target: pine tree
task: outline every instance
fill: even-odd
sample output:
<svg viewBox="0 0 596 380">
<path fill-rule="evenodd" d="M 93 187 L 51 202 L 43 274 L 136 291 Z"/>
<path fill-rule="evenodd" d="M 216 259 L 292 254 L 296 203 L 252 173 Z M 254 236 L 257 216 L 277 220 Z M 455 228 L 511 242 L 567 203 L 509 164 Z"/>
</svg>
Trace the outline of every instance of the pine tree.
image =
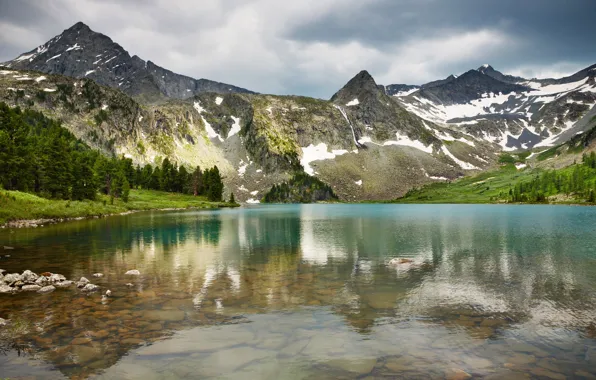
<svg viewBox="0 0 596 380">
<path fill-rule="evenodd" d="M 233 204 L 236 203 L 235 200 L 234 194 L 232 191 L 230 194 L 229 203 Z"/>
<path fill-rule="evenodd" d="M 130 186 L 128 181 L 125 177 L 124 180 L 122 187 L 122 201 L 126 203 L 129 201 Z"/>
</svg>

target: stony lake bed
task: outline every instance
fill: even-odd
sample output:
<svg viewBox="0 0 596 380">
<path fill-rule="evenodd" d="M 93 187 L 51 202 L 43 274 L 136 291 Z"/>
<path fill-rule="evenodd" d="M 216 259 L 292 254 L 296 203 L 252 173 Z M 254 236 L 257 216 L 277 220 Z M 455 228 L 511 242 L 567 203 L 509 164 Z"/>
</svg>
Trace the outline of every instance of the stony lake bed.
<svg viewBox="0 0 596 380">
<path fill-rule="evenodd" d="M 358 378 L 516 379 L 521 378 L 555 379 L 596 378 L 596 208 L 558 206 L 442 205 L 293 205 L 247 207 L 231 210 L 150 212 L 57 224 L 37 229 L 0 230 L 0 248 L 0 267 L 7 273 L 61 274 L 71 284 L 46 293 L 23 291 L 0 294 L 0 317 L 7 321 L 0 329 L 0 377 L 53 379 L 70 378 L 122 379 L 231 378 L 245 379 Z M 100 288 L 87 292 L 76 286 L 82 276 Z M 139 275 L 125 274 L 134 268 Z"/>
</svg>

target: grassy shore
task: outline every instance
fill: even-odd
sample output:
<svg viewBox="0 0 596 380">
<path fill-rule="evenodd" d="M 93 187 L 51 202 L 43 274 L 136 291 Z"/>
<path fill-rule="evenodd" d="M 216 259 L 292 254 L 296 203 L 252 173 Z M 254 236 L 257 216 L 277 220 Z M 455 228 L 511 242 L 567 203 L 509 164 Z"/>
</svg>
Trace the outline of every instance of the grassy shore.
<svg viewBox="0 0 596 380">
<path fill-rule="evenodd" d="M 11 221 L 41 219 L 56 219 L 98 216 L 123 213 L 129 211 L 175 208 L 204 208 L 235 207 L 240 205 L 223 202 L 210 202 L 205 197 L 149 190 L 131 190 L 129 200 L 127 204 L 116 198 L 111 205 L 109 197 L 100 195 L 97 200 L 92 201 L 88 200 L 84 201 L 52 200 L 42 198 L 32 194 L 15 191 L 0 191 L 0 226 Z"/>
<path fill-rule="evenodd" d="M 427 185 L 419 189 L 412 190 L 403 197 L 390 201 L 390 203 L 425 203 L 476 204 L 509 203 L 511 198 L 509 192 L 517 183 L 529 181 L 544 172 L 540 169 L 529 169 L 518 170 L 512 165 L 506 165 L 499 169 L 480 173 L 474 176 L 464 177 L 452 182 L 440 182 Z M 583 199 L 573 195 L 551 194 L 544 203 L 553 204 L 568 204 L 591 205 Z M 573 166 L 558 170 L 559 172 L 572 173 Z"/>
</svg>

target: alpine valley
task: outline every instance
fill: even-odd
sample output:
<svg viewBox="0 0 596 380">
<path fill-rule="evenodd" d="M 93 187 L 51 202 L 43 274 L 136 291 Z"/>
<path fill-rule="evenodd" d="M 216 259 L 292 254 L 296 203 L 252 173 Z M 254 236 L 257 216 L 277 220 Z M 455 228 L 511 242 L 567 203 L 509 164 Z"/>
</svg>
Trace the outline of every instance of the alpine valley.
<svg viewBox="0 0 596 380">
<path fill-rule="evenodd" d="M 222 174 L 227 194 L 233 191 L 238 201 L 257 203 L 273 185 L 289 180 L 294 174 L 303 171 L 328 184 L 341 201 L 357 201 L 393 199 L 427 183 L 448 181 L 496 167 L 502 153 L 541 152 L 564 143 L 594 127 L 596 96 L 596 64 L 567 77 L 556 79 L 530 79 L 506 75 L 488 65 L 419 86 L 403 84 L 379 85 L 367 71 L 361 71 L 328 100 L 303 97 L 258 94 L 249 90 L 205 79 L 195 79 L 175 73 L 130 54 L 108 37 L 79 22 L 44 44 L 0 65 L 0 100 L 12 106 L 34 109 L 61 121 L 74 135 L 92 147 L 113 155 L 124 155 L 139 164 L 158 164 L 166 157 L 180 165 L 208 167 L 217 165 Z M 534 164 L 527 153 L 518 168 Z"/>
</svg>

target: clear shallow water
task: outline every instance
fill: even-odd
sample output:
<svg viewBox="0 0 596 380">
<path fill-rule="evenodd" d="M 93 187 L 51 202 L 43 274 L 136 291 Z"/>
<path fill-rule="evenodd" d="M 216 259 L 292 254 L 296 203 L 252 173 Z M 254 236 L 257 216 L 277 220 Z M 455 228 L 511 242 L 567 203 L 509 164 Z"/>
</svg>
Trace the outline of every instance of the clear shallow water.
<svg viewBox="0 0 596 380">
<path fill-rule="evenodd" d="M 0 245 L 14 246 L 15 250 L 1 252 L 0 267 L 9 271 L 56 272 L 75 280 L 83 275 L 114 295 L 102 303 L 100 294 L 84 295 L 75 287 L 46 294 L 0 295 L 0 317 L 13 320 L 12 327 L 0 329 L 0 376 L 7 377 L 132 379 L 221 378 L 456 378 L 466 373 L 478 378 L 578 378 L 596 376 L 596 208 L 549 206 L 451 205 L 296 205 L 256 207 L 216 211 L 142 213 L 69 223 L 28 230 L 0 231 Z M 411 258 L 414 263 L 395 266 L 386 265 L 394 257 Z M 139 278 L 123 275 L 129 269 L 141 270 Z M 100 280 L 90 276 L 95 272 L 105 273 Z"/>
</svg>

